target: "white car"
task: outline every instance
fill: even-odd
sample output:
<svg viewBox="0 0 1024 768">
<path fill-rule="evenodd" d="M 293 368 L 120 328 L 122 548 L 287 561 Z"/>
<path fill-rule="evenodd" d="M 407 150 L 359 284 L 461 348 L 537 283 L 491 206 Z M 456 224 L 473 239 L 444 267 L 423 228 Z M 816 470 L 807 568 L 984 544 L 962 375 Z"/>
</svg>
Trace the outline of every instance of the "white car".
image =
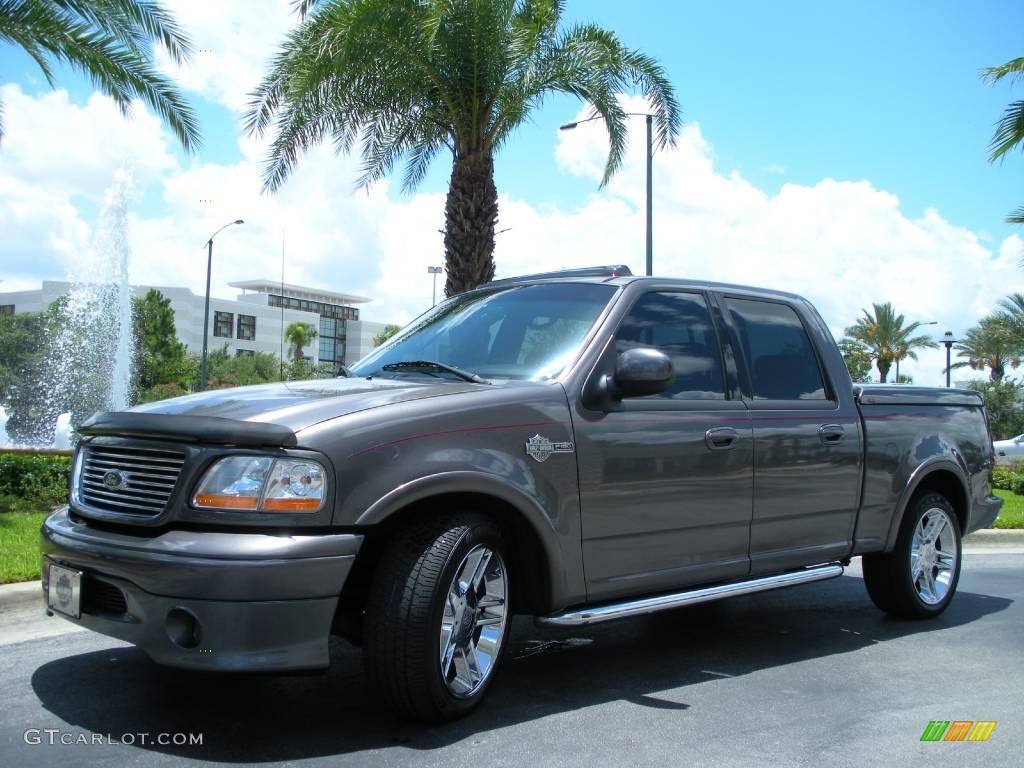
<svg viewBox="0 0 1024 768">
<path fill-rule="evenodd" d="M 996 461 L 997 465 L 1006 465 L 1012 462 L 1024 462 L 1024 434 L 1009 439 L 996 441 L 993 444 L 996 455 Z"/>
</svg>

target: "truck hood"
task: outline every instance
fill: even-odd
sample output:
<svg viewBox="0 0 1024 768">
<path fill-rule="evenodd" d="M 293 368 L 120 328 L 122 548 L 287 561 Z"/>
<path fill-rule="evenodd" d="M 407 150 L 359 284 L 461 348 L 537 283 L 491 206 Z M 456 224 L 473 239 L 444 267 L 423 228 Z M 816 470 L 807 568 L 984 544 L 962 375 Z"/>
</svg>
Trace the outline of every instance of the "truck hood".
<svg viewBox="0 0 1024 768">
<path fill-rule="evenodd" d="M 494 385 L 447 380 L 339 378 L 257 385 L 218 390 L 175 398 L 135 407 L 127 413 L 199 417 L 281 425 L 295 433 L 326 420 L 377 407 L 420 399 L 474 391 Z"/>
</svg>

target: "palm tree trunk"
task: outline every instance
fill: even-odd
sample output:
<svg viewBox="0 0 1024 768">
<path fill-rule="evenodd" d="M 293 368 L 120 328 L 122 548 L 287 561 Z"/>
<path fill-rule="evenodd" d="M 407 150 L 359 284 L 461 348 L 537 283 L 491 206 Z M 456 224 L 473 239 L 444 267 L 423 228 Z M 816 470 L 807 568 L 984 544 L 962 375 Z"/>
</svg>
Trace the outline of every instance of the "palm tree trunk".
<svg viewBox="0 0 1024 768">
<path fill-rule="evenodd" d="M 877 366 L 880 376 L 880 383 L 886 383 L 887 377 L 889 371 L 891 366 L 891 362 L 879 359 L 877 362 Z"/>
<path fill-rule="evenodd" d="M 451 296 L 474 288 L 493 279 L 495 270 L 493 257 L 495 224 L 498 216 L 497 191 L 494 182 L 493 157 L 481 152 L 472 152 L 455 158 L 445 208 L 446 225 L 444 234 L 447 274 L 444 294 Z"/>
</svg>

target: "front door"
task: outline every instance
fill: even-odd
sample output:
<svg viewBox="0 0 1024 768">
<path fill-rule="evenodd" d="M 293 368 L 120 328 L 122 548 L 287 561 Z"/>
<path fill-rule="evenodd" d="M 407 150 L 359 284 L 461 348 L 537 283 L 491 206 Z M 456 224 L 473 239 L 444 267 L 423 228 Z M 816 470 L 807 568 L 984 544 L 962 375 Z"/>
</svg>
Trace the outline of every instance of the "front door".
<svg viewBox="0 0 1024 768">
<path fill-rule="evenodd" d="M 617 355 L 630 348 L 649 345 L 671 357 L 676 373 L 675 384 L 657 396 L 624 399 L 605 412 L 579 410 L 574 421 L 580 476 L 583 552 L 589 599 L 599 600 L 745 576 L 749 569 L 748 547 L 752 505 L 753 432 L 744 402 L 728 398 L 722 353 L 705 295 L 693 292 L 653 291 L 641 295 L 620 324 L 613 343 L 593 374 L 612 373 Z"/>
</svg>

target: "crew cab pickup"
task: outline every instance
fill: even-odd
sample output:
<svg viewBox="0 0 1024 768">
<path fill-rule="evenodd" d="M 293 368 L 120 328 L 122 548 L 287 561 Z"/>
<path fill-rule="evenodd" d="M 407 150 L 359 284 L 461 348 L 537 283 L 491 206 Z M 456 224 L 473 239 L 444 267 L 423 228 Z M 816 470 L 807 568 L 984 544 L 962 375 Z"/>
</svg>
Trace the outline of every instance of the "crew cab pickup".
<svg viewBox="0 0 1024 768">
<path fill-rule="evenodd" d="M 68 504 L 44 521 L 42 575 L 47 610 L 89 628 L 139 645 L 156 663 L 176 667 L 232 671 L 316 669 L 329 665 L 328 636 L 338 632 L 362 644 L 367 678 L 383 700 L 407 716 L 435 722 L 457 717 L 479 704 L 499 668 L 514 611 L 551 627 L 571 627 L 835 577 L 860 555 L 868 594 L 878 607 L 894 615 L 924 619 L 940 614 L 954 597 L 961 566 L 961 536 L 992 524 L 1002 504 L 991 492 L 992 444 L 980 395 L 970 391 L 853 384 L 828 327 L 808 301 L 788 293 L 712 283 L 633 276 L 621 266 L 496 281 L 442 302 L 336 379 L 280 383 L 201 393 L 92 417 L 80 426 Z"/>
</svg>

